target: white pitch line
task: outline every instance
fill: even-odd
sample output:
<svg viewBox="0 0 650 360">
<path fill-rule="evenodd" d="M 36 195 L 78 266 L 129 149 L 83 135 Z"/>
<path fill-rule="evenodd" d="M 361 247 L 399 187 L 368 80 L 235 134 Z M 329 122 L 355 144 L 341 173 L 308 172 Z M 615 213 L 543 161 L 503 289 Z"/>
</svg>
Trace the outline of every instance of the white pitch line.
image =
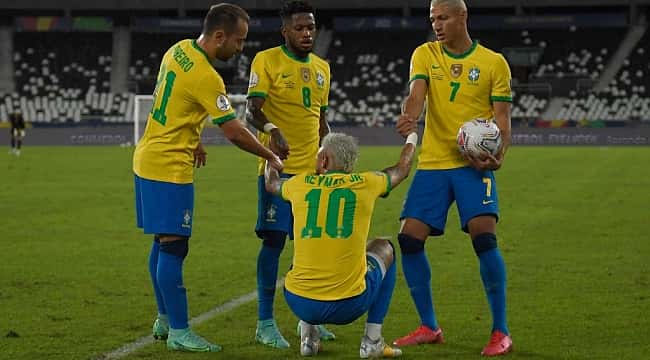
<svg viewBox="0 0 650 360">
<path fill-rule="evenodd" d="M 257 290 L 256 290 L 249 293 L 229 301 L 191 319 L 188 323 L 193 326 L 198 325 L 220 314 L 228 312 L 240 306 L 256 299 L 257 299 Z M 155 342 L 154 338 L 150 335 L 147 335 L 107 353 L 98 356 L 96 359 L 100 360 L 119 359 L 125 357 L 142 348 Z M 284 278 L 280 278 L 276 283 L 276 289 L 281 288 L 283 284 Z"/>
</svg>

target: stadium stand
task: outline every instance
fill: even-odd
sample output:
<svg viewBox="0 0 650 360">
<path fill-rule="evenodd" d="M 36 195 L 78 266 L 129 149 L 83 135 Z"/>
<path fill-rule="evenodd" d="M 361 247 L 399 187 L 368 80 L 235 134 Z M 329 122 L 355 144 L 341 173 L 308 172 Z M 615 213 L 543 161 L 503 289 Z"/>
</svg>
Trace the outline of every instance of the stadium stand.
<svg viewBox="0 0 650 360">
<path fill-rule="evenodd" d="M 622 125 L 637 122 L 650 122 L 650 91 L 646 80 L 650 70 L 650 35 L 646 32 L 626 59 L 610 83 L 597 93 L 592 90 L 605 71 L 628 31 L 626 27 L 584 28 L 572 26 L 567 29 L 478 29 L 471 34 L 487 47 L 500 51 L 510 48 L 532 48 L 543 49 L 537 65 L 524 68 L 513 66 L 514 105 L 512 113 L 515 125 L 536 126 L 543 120 L 565 121 L 583 126 Z M 4 121 L 15 108 L 21 108 L 28 122 L 55 125 L 83 123 L 97 124 L 130 123 L 134 94 L 151 94 L 155 85 L 159 63 L 165 49 L 178 40 L 195 37 L 195 33 L 145 32 L 135 30 L 130 33 L 131 50 L 127 76 L 128 93 L 111 93 L 111 76 L 113 35 L 109 32 L 17 31 L 13 33 L 13 59 L 15 93 L 0 94 L 0 120 Z M 396 28 L 386 29 L 332 31 L 326 45 L 326 58 L 330 61 L 332 72 L 329 119 L 333 124 L 374 127 L 391 126 L 395 120 L 407 89 L 409 60 L 413 50 L 430 36 L 430 30 Z M 216 64 L 232 93 L 246 93 L 250 63 L 257 51 L 280 44 L 282 40 L 276 32 L 251 32 L 246 43 L 244 53 L 227 63 Z"/>
<path fill-rule="evenodd" d="M 124 116 L 131 105 L 133 94 L 114 94 L 110 92 L 111 53 L 112 42 L 111 33 L 51 32 L 16 32 L 14 36 L 14 50 L 13 59 L 15 72 L 16 92 L 12 94 L 6 94 L 0 97 L 0 118 L 6 119 L 8 113 L 19 107 L 30 122 L 45 123 L 78 123 L 87 118 L 109 123 L 124 121 Z"/>
</svg>

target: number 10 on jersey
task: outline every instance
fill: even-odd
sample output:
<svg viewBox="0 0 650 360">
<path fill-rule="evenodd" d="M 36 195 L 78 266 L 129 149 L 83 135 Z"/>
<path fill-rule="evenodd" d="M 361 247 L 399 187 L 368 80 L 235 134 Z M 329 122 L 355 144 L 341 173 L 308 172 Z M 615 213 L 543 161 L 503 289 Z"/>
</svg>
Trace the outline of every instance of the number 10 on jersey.
<svg viewBox="0 0 650 360">
<path fill-rule="evenodd" d="M 325 222 L 325 231 L 328 236 L 333 239 L 343 239 L 347 238 L 352 234 L 354 215 L 356 207 L 356 195 L 351 189 L 335 189 L 330 194 L 328 198 Z M 318 214 L 319 214 L 322 189 L 313 189 L 306 194 L 305 199 L 307 203 L 307 214 L 305 227 L 301 231 L 302 238 L 322 238 L 322 226 L 319 226 Z M 343 205 L 343 210 L 341 215 L 341 205 Z"/>
</svg>

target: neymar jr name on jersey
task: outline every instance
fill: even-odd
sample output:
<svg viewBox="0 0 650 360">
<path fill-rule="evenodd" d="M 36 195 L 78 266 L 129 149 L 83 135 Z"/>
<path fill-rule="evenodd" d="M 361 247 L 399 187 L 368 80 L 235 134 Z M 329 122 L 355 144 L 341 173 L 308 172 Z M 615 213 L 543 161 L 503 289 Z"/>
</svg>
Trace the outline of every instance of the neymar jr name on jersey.
<svg viewBox="0 0 650 360">
<path fill-rule="evenodd" d="M 359 174 L 349 174 L 348 177 L 335 178 L 325 175 L 306 175 L 304 179 L 304 183 L 312 185 L 322 186 L 327 187 L 336 187 L 348 183 L 363 182 L 364 178 Z"/>
</svg>

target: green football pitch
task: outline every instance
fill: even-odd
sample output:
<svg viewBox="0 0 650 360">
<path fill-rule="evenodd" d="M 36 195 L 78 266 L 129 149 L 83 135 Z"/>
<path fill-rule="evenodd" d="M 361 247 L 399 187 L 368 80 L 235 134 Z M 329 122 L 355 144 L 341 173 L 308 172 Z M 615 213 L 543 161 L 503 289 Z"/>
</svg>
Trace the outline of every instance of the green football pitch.
<svg viewBox="0 0 650 360">
<path fill-rule="evenodd" d="M 516 147 L 510 150 L 505 166 L 497 174 L 501 211 L 498 239 L 508 269 L 508 316 L 515 347 L 511 359 L 643 359 L 650 355 L 650 235 L 650 147 L 634 148 L 565 147 L 561 148 Z M 156 309 L 146 266 L 151 237 L 143 235 L 135 226 L 131 164 L 132 149 L 115 147 L 26 147 L 20 159 L 6 154 L 0 157 L 0 359 L 95 359 L 149 334 Z M 194 232 L 184 272 L 192 318 L 254 291 L 256 259 L 260 244 L 252 231 L 256 216 L 256 159 L 231 147 L 209 147 L 208 166 L 197 171 Z M 478 272 L 478 264 L 469 240 L 460 230 L 456 210 L 452 207 L 445 236 L 429 239 L 426 248 L 433 274 L 432 286 L 438 319 L 445 332 L 446 344 L 404 348 L 404 359 L 477 359 L 489 335 L 491 320 Z M 256 305 L 254 299 L 220 312 L 195 327 L 199 333 L 225 347 L 221 354 L 181 354 L 167 352 L 163 343 L 156 342 L 128 354 L 128 359 L 299 359 L 296 321 L 281 295 L 276 297 L 276 314 L 280 327 L 293 346 L 287 350 L 273 350 L 254 343 Z M 414 329 L 419 322 L 399 265 L 397 287 L 383 330 L 389 341 Z M 400 210 L 408 184 L 403 185 L 377 204 L 369 236 L 396 236 Z M 364 318 L 348 326 L 330 326 L 339 338 L 326 344 L 320 359 L 357 359 Z M 381 169 L 398 159 L 398 147 L 362 147 L 359 170 Z M 290 241 L 281 258 L 281 275 L 288 269 L 293 245 Z"/>
</svg>

